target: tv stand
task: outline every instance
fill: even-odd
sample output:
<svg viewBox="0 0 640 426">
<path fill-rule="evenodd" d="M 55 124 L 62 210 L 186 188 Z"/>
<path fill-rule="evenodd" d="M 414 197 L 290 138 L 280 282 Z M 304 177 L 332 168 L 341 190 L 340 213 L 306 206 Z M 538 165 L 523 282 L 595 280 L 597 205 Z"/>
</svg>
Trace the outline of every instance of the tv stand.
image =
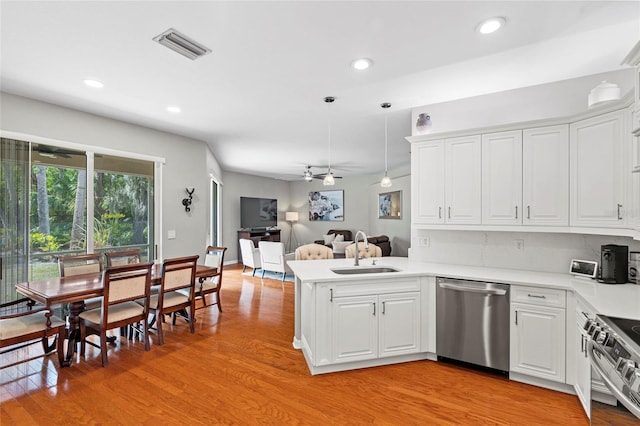
<svg viewBox="0 0 640 426">
<path fill-rule="evenodd" d="M 281 241 L 280 237 L 281 233 L 281 229 L 257 229 L 253 228 L 251 229 L 242 229 L 238 230 L 238 248 L 237 246 L 238 263 L 242 263 L 242 259 L 239 241 L 241 239 L 249 239 L 253 241 L 255 246 L 258 247 L 258 241 L 266 241 L 279 242 Z"/>
</svg>

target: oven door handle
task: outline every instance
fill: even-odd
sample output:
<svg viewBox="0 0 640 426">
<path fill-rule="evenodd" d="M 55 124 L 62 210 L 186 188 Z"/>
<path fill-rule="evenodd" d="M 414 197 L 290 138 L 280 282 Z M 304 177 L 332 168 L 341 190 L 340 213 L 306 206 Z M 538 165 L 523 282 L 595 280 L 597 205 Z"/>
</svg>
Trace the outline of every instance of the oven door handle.
<svg viewBox="0 0 640 426">
<path fill-rule="evenodd" d="M 640 419 L 640 408 L 636 405 L 625 395 L 618 389 L 608 376 L 604 369 L 600 366 L 598 357 L 595 352 L 597 352 L 602 356 L 606 358 L 606 354 L 601 351 L 594 343 L 591 339 L 587 342 L 588 353 L 592 366 L 601 377 L 607 388 L 611 391 L 618 401 L 622 403 L 633 415 Z"/>
</svg>

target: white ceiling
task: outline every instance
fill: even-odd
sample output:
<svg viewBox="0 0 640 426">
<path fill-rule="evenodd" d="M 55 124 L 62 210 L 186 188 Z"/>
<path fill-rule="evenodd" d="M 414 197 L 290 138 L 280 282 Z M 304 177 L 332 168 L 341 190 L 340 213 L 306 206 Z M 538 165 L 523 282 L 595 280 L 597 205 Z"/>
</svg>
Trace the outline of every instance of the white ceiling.
<svg viewBox="0 0 640 426">
<path fill-rule="evenodd" d="M 379 103 L 389 102 L 389 169 L 409 163 L 409 144 L 403 139 L 411 133 L 410 111 L 413 107 L 621 69 L 621 61 L 640 37 L 640 1 L 520 1 L 498 2 L 472 1 L 385 1 L 256 1 L 47 1 L 0 1 L 1 33 L 1 89 L 6 92 L 33 98 L 202 140 L 209 144 L 222 169 L 282 179 L 300 179 L 306 164 L 328 164 L 328 118 L 331 114 L 331 161 L 337 174 L 346 176 L 382 172 L 384 168 L 384 114 Z M 194 62 L 152 41 L 153 37 L 172 27 L 211 48 L 212 53 Z M 498 33 L 482 37 L 474 29 L 483 18 L 504 16 L 508 24 Z M 357 57 L 370 57 L 375 64 L 368 72 L 351 70 L 350 62 Z M 83 86 L 84 78 L 99 79 L 106 84 L 100 91 Z M 179 105 L 183 112 L 176 115 L 166 111 L 166 105 Z M 338 98 L 329 111 L 323 99 L 326 95 Z"/>
</svg>

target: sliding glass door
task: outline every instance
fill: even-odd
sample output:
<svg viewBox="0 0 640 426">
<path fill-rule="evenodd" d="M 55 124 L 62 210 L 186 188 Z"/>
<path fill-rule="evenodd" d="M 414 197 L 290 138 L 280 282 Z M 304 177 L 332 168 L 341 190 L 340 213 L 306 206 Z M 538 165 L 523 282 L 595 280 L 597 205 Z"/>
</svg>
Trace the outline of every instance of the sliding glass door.
<svg viewBox="0 0 640 426">
<path fill-rule="evenodd" d="M 144 260 L 153 259 L 154 213 L 154 163 L 148 161 L 96 154 L 94 161 L 94 185 L 93 222 L 94 247 L 96 251 L 111 251 L 135 249 L 140 249 Z"/>
<path fill-rule="evenodd" d="M 154 173 L 156 162 L 98 153 L 86 150 L 66 148 L 45 144 L 2 138 L 0 169 L 0 256 L 1 262 L 0 303 L 18 298 L 13 285 L 20 282 L 58 276 L 57 258 L 61 256 L 139 248 L 145 259 L 154 259 Z"/>
</svg>

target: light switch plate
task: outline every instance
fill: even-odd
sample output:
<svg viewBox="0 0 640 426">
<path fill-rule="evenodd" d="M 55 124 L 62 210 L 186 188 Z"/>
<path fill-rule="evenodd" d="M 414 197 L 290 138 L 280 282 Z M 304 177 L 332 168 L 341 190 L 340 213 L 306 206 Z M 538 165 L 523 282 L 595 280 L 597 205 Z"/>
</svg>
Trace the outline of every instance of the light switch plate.
<svg viewBox="0 0 640 426">
<path fill-rule="evenodd" d="M 170 239 L 175 239 L 176 237 L 176 231 L 174 230 L 169 230 L 167 233 L 167 238 Z"/>
</svg>

